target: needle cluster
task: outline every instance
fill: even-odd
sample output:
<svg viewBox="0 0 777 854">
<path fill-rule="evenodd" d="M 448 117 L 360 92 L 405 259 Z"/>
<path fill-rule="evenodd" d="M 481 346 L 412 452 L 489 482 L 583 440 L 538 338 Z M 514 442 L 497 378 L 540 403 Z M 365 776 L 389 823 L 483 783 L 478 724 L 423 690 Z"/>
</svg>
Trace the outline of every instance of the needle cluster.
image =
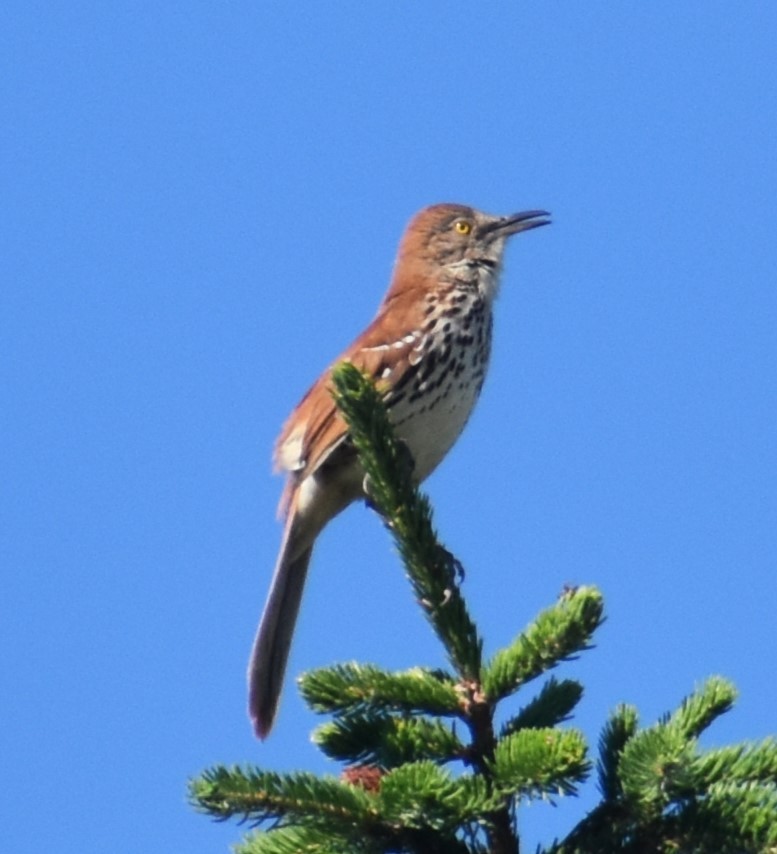
<svg viewBox="0 0 777 854">
<path fill-rule="evenodd" d="M 189 785 L 195 806 L 219 820 L 239 816 L 257 827 L 236 849 L 241 854 L 389 854 L 519 854 L 519 810 L 533 800 L 574 796 L 595 769 L 583 732 L 565 725 L 584 692 L 579 682 L 547 675 L 550 670 L 588 650 L 603 618 L 603 597 L 593 586 L 567 590 L 491 659 L 484 659 L 482 639 L 461 592 L 462 567 L 436 536 L 429 501 L 415 486 L 408 451 L 395 439 L 378 389 L 354 367 L 345 363 L 334 371 L 335 398 L 366 473 L 369 499 L 393 536 L 418 604 L 444 648 L 447 668 L 418 667 L 394 673 L 373 664 L 339 664 L 305 673 L 299 680 L 301 693 L 312 710 L 330 717 L 314 731 L 314 742 L 342 768 L 339 776 L 272 772 L 250 767 L 213 767 Z M 698 736 L 734 703 L 735 690 L 724 678 L 711 678 L 656 724 L 641 728 L 634 708 L 619 705 L 602 728 L 596 766 L 601 801 L 566 837 L 540 848 L 537 854 L 586 854 L 590 852 L 777 852 L 777 741 L 702 750 Z M 508 709 L 517 693 L 524 705 Z M 531 695 L 529 684 L 545 678 Z"/>
</svg>

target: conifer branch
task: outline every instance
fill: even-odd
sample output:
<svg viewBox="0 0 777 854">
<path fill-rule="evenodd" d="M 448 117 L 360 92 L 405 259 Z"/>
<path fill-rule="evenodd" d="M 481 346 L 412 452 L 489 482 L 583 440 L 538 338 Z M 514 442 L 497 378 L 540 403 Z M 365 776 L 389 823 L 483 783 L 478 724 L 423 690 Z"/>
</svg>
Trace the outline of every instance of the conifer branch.
<svg viewBox="0 0 777 854">
<path fill-rule="evenodd" d="M 429 759 L 439 763 L 461 760 L 467 751 L 450 725 L 446 725 L 440 721 L 423 717 L 403 718 L 387 715 L 345 715 L 318 728 L 314 733 L 313 740 L 328 757 L 349 763 L 364 763 L 384 769 L 394 768 L 404 763 L 424 759 Z"/>
<path fill-rule="evenodd" d="M 631 706 L 623 704 L 617 707 L 604 726 L 599 739 L 599 758 L 597 766 L 599 788 L 605 801 L 615 800 L 621 797 L 623 793 L 618 773 L 618 768 L 622 752 L 626 744 L 636 731 L 638 720 L 636 709 Z"/>
<path fill-rule="evenodd" d="M 500 738 L 522 729 L 535 729 L 555 726 L 569 719 L 573 710 L 582 697 L 583 689 L 579 682 L 572 680 L 557 680 L 551 676 L 537 695 L 512 718 L 503 725 L 500 734 Z"/>
<path fill-rule="evenodd" d="M 695 778 L 700 782 L 701 786 L 709 786 L 723 778 L 732 783 L 773 783 L 777 778 L 777 742 L 771 736 L 758 743 L 747 743 L 710 750 L 696 758 L 693 769 Z"/>
<path fill-rule="evenodd" d="M 689 738 L 697 736 L 711 724 L 713 720 L 731 709 L 737 697 L 737 692 L 734 686 L 729 681 L 718 676 L 714 676 L 707 679 L 703 685 L 684 700 L 668 721 L 668 725 L 677 728 L 684 736 Z"/>
<path fill-rule="evenodd" d="M 677 710 L 650 727 L 638 730 L 636 711 L 627 705 L 618 707 L 605 726 L 600 739 L 599 782 L 604 800 L 561 842 L 550 847 L 544 854 L 595 854 L 599 852 L 695 852 L 707 854 L 763 854 L 777 845 L 777 745 L 771 737 L 758 744 L 746 744 L 700 752 L 696 736 L 719 714 L 729 708 L 734 689 L 727 681 L 714 676 L 681 703 Z"/>
<path fill-rule="evenodd" d="M 427 619 L 442 642 L 455 670 L 464 679 L 477 679 L 481 667 L 482 642 L 459 590 L 457 580 L 461 567 L 438 540 L 433 524 L 431 507 L 427 499 L 404 473 L 414 465 L 406 446 L 396 440 L 379 393 L 370 380 L 351 364 L 342 363 L 333 370 L 334 399 L 348 426 L 350 435 L 366 474 L 366 485 L 369 496 L 391 533 L 406 568 L 417 599 Z"/>
<path fill-rule="evenodd" d="M 542 612 L 524 632 L 517 637 L 510 646 L 499 651 L 483 669 L 482 681 L 485 694 L 491 702 L 500 700 L 514 692 L 522 685 L 565 660 L 569 660 L 590 646 L 593 634 L 603 621 L 603 602 L 601 594 L 595 588 L 581 587 L 566 593 L 551 607 Z"/>
<path fill-rule="evenodd" d="M 499 798 L 494 796 L 483 783 L 467 775 L 454 778 L 450 773 L 433 762 L 424 760 L 405 764 L 391 771 L 382 779 L 378 799 L 385 820 L 420 829 L 436 829 L 452 833 L 460 827 L 462 815 L 468 813 L 480 814 L 494 808 L 499 802 Z"/>
<path fill-rule="evenodd" d="M 708 852 L 716 854 L 773 854 L 777 849 L 777 789 L 776 785 L 740 784 L 734 782 L 722 781 L 712 785 L 704 797 L 691 800 L 677 815 L 669 817 L 664 831 L 666 838 L 676 840 L 680 851 Z"/>
<path fill-rule="evenodd" d="M 618 768 L 624 798 L 638 815 L 645 819 L 651 819 L 660 814 L 667 805 L 672 796 L 687 789 L 691 782 L 688 767 L 693 756 L 693 745 L 673 728 L 658 724 L 635 734 L 625 746 L 622 752 Z"/>
<path fill-rule="evenodd" d="M 497 745 L 491 763 L 495 784 L 506 794 L 519 797 L 574 794 L 577 785 L 588 776 L 589 764 L 586 758 L 586 745 L 584 737 L 578 730 L 542 729 L 525 729 L 501 739 Z"/>
<path fill-rule="evenodd" d="M 313 710 L 320 713 L 357 714 L 373 711 L 388 710 L 407 713 L 423 713 L 447 716 L 457 715 L 460 711 L 460 701 L 456 681 L 442 671 L 418 667 L 400 672 L 390 672 L 373 665 L 349 663 L 308 671 L 299 678 L 299 686 L 302 696 Z"/>
<path fill-rule="evenodd" d="M 315 854 L 381 854 L 385 848 L 362 836 L 353 839 L 346 835 L 331 833 L 324 838 L 318 829 L 306 826 L 296 826 L 294 827 L 279 827 L 268 833 L 262 832 L 250 834 L 242 843 L 235 846 L 235 854 L 300 854 L 300 852 L 315 852 Z"/>
<path fill-rule="evenodd" d="M 239 767 L 231 768 L 216 766 L 191 783 L 192 798 L 201 810 L 221 819 L 237 816 L 254 823 L 276 820 L 288 822 L 304 816 L 306 820 L 335 827 L 344 825 L 351 826 L 368 824 L 375 819 L 376 814 L 369 795 L 361 789 L 346 785 L 330 777 L 319 777 L 309 773 L 280 774 Z"/>
</svg>

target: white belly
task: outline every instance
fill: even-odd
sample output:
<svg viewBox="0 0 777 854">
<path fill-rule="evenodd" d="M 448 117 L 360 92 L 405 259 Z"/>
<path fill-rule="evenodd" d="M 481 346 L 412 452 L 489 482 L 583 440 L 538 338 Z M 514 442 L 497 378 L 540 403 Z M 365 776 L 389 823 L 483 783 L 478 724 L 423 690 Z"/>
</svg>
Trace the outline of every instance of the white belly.
<svg viewBox="0 0 777 854">
<path fill-rule="evenodd" d="M 473 410 L 481 389 L 489 357 L 490 327 L 490 316 L 484 313 L 477 324 L 468 323 L 466 329 L 454 328 L 447 333 L 444 342 L 438 339 L 435 349 L 439 355 L 431 372 L 419 365 L 419 372 L 399 392 L 398 399 L 389 402 L 390 417 L 396 428 L 397 435 L 406 442 L 414 458 L 416 477 L 422 481 L 436 468 L 463 430 Z"/>
<path fill-rule="evenodd" d="M 428 399 L 416 403 L 412 410 L 409 405 L 404 413 L 399 404 L 396 414 L 397 434 L 408 446 L 414 459 L 416 476 L 420 481 L 429 476 L 451 448 L 463 430 L 472 412 L 480 390 L 472 382 L 464 389 L 457 389 L 455 380 L 445 395 L 442 388 Z"/>
</svg>

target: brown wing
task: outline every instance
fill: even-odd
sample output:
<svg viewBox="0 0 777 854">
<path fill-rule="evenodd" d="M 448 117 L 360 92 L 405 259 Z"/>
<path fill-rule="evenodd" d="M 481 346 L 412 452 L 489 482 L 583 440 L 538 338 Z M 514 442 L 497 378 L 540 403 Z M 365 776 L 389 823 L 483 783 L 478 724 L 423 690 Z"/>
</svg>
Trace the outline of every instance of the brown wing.
<svg viewBox="0 0 777 854">
<path fill-rule="evenodd" d="M 418 344 L 417 336 L 397 328 L 389 324 L 384 305 L 380 313 L 362 334 L 321 376 L 305 395 L 285 423 L 275 445 L 274 462 L 276 469 L 288 472 L 289 476 L 280 504 L 279 513 L 284 516 L 293 491 L 299 482 L 318 468 L 347 435 L 346 427 L 334 404 L 331 393 L 331 374 L 333 366 L 347 360 L 376 380 L 384 378 L 390 368 L 395 368 L 409 358 L 412 349 Z"/>
</svg>

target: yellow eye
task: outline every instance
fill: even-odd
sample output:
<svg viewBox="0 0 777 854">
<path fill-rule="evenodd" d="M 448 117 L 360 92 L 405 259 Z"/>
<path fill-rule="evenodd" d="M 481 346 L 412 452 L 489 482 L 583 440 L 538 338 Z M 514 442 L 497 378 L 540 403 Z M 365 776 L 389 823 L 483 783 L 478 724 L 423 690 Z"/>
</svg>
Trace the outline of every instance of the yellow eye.
<svg viewBox="0 0 777 854">
<path fill-rule="evenodd" d="M 472 224 L 467 220 L 460 219 L 455 221 L 454 226 L 455 229 L 459 234 L 466 235 L 470 233 L 472 229 Z"/>
</svg>

